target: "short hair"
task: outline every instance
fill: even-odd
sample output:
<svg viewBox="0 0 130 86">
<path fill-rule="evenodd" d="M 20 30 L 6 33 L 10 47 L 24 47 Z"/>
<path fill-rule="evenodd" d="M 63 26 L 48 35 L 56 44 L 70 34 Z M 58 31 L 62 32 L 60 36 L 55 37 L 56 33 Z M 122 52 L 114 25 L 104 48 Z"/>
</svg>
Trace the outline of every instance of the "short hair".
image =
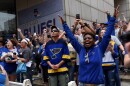
<svg viewBox="0 0 130 86">
<path fill-rule="evenodd" d="M 60 32 L 58 28 L 56 26 L 52 26 L 51 28 L 51 32 L 55 27 L 56 30 Z"/>
<path fill-rule="evenodd" d="M 88 32 L 84 34 L 83 37 L 83 38 L 87 35 L 91 35 L 94 40 L 96 40 L 96 36 L 94 34 L 90 33 L 89 34 Z"/>
<path fill-rule="evenodd" d="M 17 46 L 17 44 L 16 40 L 12 39 L 9 40 L 12 42 L 13 46 Z"/>
</svg>

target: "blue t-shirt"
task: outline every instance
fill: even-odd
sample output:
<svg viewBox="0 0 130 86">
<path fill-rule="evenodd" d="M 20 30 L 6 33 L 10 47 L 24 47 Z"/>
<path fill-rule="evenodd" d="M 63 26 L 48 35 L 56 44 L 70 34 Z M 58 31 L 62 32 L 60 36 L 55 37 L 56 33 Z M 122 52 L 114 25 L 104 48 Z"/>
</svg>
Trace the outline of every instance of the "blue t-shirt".
<svg viewBox="0 0 130 86">
<path fill-rule="evenodd" d="M 7 76 L 0 73 L 0 86 L 5 86 L 6 77 Z"/>
</svg>

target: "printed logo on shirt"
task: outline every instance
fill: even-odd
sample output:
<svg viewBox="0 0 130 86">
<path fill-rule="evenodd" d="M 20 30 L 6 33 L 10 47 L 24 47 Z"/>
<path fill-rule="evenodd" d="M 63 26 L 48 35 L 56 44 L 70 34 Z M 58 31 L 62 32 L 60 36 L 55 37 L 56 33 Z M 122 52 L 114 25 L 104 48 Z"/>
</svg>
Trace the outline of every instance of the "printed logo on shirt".
<svg viewBox="0 0 130 86">
<path fill-rule="evenodd" d="M 53 59 L 57 58 L 56 54 L 58 54 L 61 50 L 61 48 L 54 48 L 49 50 L 51 51 L 53 55 L 52 54 L 52 59 Z"/>
<path fill-rule="evenodd" d="M 93 56 L 95 53 L 96 52 L 92 52 Z"/>
</svg>

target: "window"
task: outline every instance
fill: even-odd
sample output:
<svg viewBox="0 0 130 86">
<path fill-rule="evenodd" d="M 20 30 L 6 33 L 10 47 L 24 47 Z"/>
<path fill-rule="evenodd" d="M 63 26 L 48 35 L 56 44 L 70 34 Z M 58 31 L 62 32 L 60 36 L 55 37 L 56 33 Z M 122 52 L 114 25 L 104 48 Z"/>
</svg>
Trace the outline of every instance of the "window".
<svg viewBox="0 0 130 86">
<path fill-rule="evenodd" d="M 16 13 L 15 0 L 0 0 L 0 36 L 3 36 L 7 38 L 9 37 L 9 38 L 13 36 L 13 34 L 16 34 Z"/>
</svg>

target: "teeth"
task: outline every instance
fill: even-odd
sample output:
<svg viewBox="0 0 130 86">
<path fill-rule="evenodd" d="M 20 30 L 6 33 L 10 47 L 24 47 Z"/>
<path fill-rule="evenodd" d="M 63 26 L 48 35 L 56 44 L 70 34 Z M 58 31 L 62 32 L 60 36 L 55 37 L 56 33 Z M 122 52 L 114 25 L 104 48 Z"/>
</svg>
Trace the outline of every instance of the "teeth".
<svg viewBox="0 0 130 86">
<path fill-rule="evenodd" d="M 87 41 L 86 44 L 89 44 Z"/>
</svg>

